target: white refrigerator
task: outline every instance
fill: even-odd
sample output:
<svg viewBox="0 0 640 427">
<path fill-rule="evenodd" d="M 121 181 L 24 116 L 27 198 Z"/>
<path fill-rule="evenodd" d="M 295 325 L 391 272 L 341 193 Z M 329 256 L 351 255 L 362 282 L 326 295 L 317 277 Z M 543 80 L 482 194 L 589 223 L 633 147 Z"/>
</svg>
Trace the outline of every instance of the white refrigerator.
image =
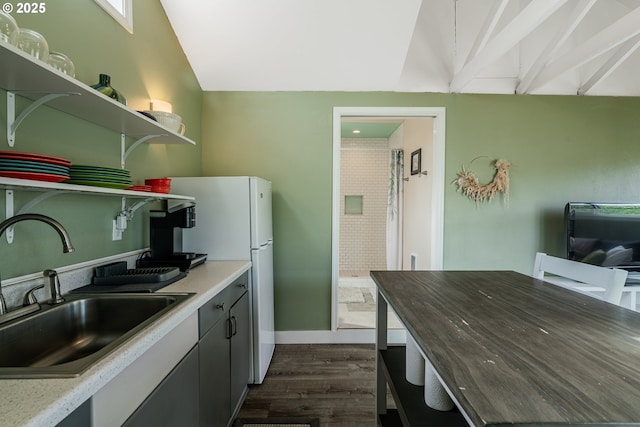
<svg viewBox="0 0 640 427">
<path fill-rule="evenodd" d="M 194 228 L 183 229 L 183 251 L 208 254 L 208 260 L 248 260 L 252 261 L 250 292 L 250 297 L 252 308 L 252 351 L 253 355 L 252 378 L 254 384 L 262 383 L 270 363 L 275 347 L 274 316 L 272 208 L 272 195 L 271 182 L 261 178 L 244 176 L 230 177 L 176 177 L 171 180 L 172 192 L 195 197 L 196 224 Z"/>
</svg>

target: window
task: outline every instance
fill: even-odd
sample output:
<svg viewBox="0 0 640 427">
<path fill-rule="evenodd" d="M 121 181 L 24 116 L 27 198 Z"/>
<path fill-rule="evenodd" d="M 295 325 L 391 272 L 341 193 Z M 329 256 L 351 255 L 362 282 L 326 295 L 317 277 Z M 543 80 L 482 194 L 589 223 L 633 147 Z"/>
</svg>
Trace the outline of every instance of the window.
<svg viewBox="0 0 640 427">
<path fill-rule="evenodd" d="M 359 195 L 345 195 L 345 215 L 363 215 L 363 196 Z"/>
<path fill-rule="evenodd" d="M 133 34 L 132 0 L 95 0 L 97 4 L 98 4 L 108 13 L 129 32 Z"/>
</svg>

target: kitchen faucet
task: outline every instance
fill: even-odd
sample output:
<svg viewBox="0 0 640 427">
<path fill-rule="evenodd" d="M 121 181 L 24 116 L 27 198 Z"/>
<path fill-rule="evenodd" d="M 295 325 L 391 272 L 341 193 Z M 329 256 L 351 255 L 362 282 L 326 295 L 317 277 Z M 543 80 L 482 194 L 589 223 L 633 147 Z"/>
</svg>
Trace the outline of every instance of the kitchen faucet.
<svg viewBox="0 0 640 427">
<path fill-rule="evenodd" d="M 57 221 L 47 216 L 39 214 L 27 214 L 21 214 L 8 218 L 0 223 L 0 236 L 11 226 L 19 222 L 27 220 L 35 220 L 43 222 L 49 225 L 57 232 L 61 239 L 64 253 L 74 252 L 67 230 Z M 1 280 L 0 283 L 0 315 L 5 315 L 7 313 L 6 303 L 1 288 Z M 59 294 L 59 283 L 54 292 L 54 287 L 52 284 L 52 302 L 55 303 L 64 301 Z M 30 307 L 24 307 L 15 311 L 19 311 Z"/>
<path fill-rule="evenodd" d="M 49 286 L 51 295 L 51 299 L 49 304 L 57 304 L 61 303 L 65 301 L 61 294 L 60 282 L 56 270 L 48 269 L 43 272 L 44 277 L 49 278 Z"/>
</svg>

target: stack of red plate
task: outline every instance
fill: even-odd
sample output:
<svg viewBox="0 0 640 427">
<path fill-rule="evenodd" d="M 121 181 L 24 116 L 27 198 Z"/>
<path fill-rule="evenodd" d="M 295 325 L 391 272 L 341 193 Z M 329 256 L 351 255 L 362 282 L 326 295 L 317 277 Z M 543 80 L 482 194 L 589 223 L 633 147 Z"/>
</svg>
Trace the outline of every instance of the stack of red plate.
<svg viewBox="0 0 640 427">
<path fill-rule="evenodd" d="M 131 186 L 124 189 L 128 190 L 137 191 L 151 192 L 152 190 L 150 185 L 147 185 L 135 184 Z"/>
<path fill-rule="evenodd" d="M 35 180 L 53 182 L 58 182 L 69 179 L 70 160 L 58 157 L 40 154 L 9 151 L 0 151 L 0 176 L 14 178 Z"/>
</svg>

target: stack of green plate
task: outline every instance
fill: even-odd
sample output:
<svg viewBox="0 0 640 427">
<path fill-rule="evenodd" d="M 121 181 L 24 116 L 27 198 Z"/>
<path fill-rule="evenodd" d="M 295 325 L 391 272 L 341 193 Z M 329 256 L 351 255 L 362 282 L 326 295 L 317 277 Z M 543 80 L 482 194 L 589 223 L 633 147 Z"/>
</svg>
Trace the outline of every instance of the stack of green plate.
<svg viewBox="0 0 640 427">
<path fill-rule="evenodd" d="M 70 168 L 70 179 L 64 182 L 71 184 L 87 185 L 94 186 L 118 189 L 123 189 L 131 186 L 132 183 L 129 170 L 97 166 L 85 165 L 77 165 L 73 164 Z"/>
</svg>

